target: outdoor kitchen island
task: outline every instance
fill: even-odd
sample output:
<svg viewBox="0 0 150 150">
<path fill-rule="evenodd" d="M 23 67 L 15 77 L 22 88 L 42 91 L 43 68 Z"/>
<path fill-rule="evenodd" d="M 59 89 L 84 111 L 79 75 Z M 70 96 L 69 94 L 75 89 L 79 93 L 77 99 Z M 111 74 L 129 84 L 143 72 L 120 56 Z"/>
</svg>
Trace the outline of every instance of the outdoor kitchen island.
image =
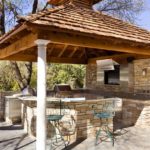
<svg viewBox="0 0 150 150">
<path fill-rule="evenodd" d="M 61 132 L 64 137 L 69 139 L 69 141 L 74 141 L 78 139 L 79 138 L 86 138 L 90 136 L 95 136 L 95 132 L 99 129 L 100 125 L 100 119 L 94 117 L 93 110 L 92 106 L 95 105 L 96 111 L 101 111 L 104 103 L 107 101 L 108 103 L 112 103 L 112 100 L 116 98 L 108 99 L 100 98 L 98 99 L 86 100 L 85 101 L 83 97 L 81 98 L 71 98 L 71 100 L 67 99 L 62 99 L 61 104 L 61 111 L 60 108 L 60 98 L 47 98 L 47 106 L 46 113 L 47 115 L 54 114 L 60 114 L 60 110 L 62 115 L 64 115 L 60 121 L 60 128 Z M 22 107 L 22 122 L 24 126 L 24 129 L 31 135 L 35 136 L 36 134 L 36 110 L 37 112 L 36 105 L 36 97 L 21 97 Z M 52 137 L 54 133 L 54 128 L 52 124 L 48 122 L 47 127 L 47 133 L 48 137 Z M 110 119 L 108 120 L 110 128 L 113 129 L 113 121 L 114 120 Z"/>
<path fill-rule="evenodd" d="M 87 138 L 91 136 L 95 136 L 96 131 L 99 129 L 100 125 L 100 121 L 98 118 L 94 117 L 93 112 L 92 106 L 95 105 L 96 107 L 96 111 L 101 111 L 104 103 L 109 101 L 110 103 L 114 100 L 117 99 L 117 103 L 115 116 L 114 119 L 110 119 L 109 121 L 109 125 L 111 129 L 115 131 L 115 130 L 131 126 L 150 127 L 150 100 L 141 100 L 125 98 L 121 99 L 122 98 L 101 98 L 84 100 L 82 96 L 82 98 L 77 98 L 69 100 L 70 99 L 62 99 L 61 106 L 61 111 L 60 108 L 60 98 L 48 97 L 47 100 L 47 106 L 46 113 L 47 115 L 54 114 L 60 114 L 60 110 L 62 115 L 64 115 L 60 121 L 60 127 L 62 134 L 63 135 L 65 139 L 69 140 L 69 142 L 73 142 L 80 138 Z M 30 97 L 20 97 L 22 105 L 22 122 L 24 126 L 25 131 L 28 132 L 29 135 L 36 136 L 36 97 L 32 97 L 28 96 Z M 48 137 L 52 137 L 55 134 L 53 125 L 51 123 L 47 123 L 47 133 Z"/>
</svg>

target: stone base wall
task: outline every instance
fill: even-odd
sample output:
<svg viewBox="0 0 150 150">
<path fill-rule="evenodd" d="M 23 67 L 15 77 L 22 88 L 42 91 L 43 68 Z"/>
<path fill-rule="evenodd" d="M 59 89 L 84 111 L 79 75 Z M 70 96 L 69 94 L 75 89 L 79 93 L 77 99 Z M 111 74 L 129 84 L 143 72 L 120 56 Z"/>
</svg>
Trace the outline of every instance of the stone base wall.
<svg viewBox="0 0 150 150">
<path fill-rule="evenodd" d="M 134 91 L 138 93 L 149 94 L 150 94 L 150 59 L 141 59 L 143 60 L 138 60 L 134 61 Z"/>
<path fill-rule="evenodd" d="M 115 129 L 127 127 L 132 126 L 149 127 L 150 127 L 150 100 L 144 101 L 146 100 L 137 100 L 127 99 L 123 99 L 122 106 L 122 110 L 117 113 L 116 114 L 115 118 L 114 119 L 114 127 Z"/>
<path fill-rule="evenodd" d="M 99 99 L 97 100 L 89 100 L 82 102 L 63 102 L 63 107 L 61 111 L 62 114 L 64 115 L 62 119 L 60 120 L 59 125 L 62 135 L 71 142 L 73 142 L 80 138 L 87 138 L 93 136 L 95 136 L 96 132 L 99 128 L 102 122 L 107 121 L 104 119 L 100 120 L 93 115 L 93 111 L 92 106 L 94 105 L 96 106 L 95 110 L 98 112 L 102 111 L 105 102 L 112 103 L 112 100 L 104 99 Z M 120 100 L 119 98 L 116 109 L 115 116 L 113 119 L 108 119 L 108 123 L 111 129 L 114 130 L 120 129 L 131 126 L 148 127 L 150 127 L 150 100 L 144 100 L 126 99 Z M 36 136 L 36 102 L 32 101 L 24 101 L 22 104 L 22 122 L 24 126 L 25 131 L 27 132 L 31 135 Z M 53 102 L 47 102 L 47 115 L 54 114 L 60 114 L 59 103 L 55 101 Z M 54 122 L 48 122 L 47 125 L 47 136 L 50 137 L 54 137 L 55 133 L 55 129 L 53 123 Z"/>
<path fill-rule="evenodd" d="M 5 108 L 4 97 L 2 92 L 0 92 L 0 121 L 4 120 L 4 114 Z"/>
<path fill-rule="evenodd" d="M 102 122 L 107 121 L 104 119 L 100 120 L 94 116 L 92 106 L 95 105 L 95 110 L 99 112 L 100 111 L 102 111 L 102 108 L 105 101 L 100 100 L 88 100 L 90 101 L 78 102 L 67 102 L 63 103 L 63 108 L 61 112 L 64 114 L 63 118 L 60 120 L 59 125 L 61 132 L 66 139 L 68 138 L 72 142 L 78 139 L 79 138 L 86 138 L 91 136 L 95 136 L 96 132 L 99 128 L 102 120 Z M 33 102 L 24 102 L 22 106 L 23 106 L 23 115 L 22 117 L 25 130 L 26 131 L 31 135 L 36 136 L 36 104 Z M 48 103 L 47 106 L 47 115 L 52 114 L 59 114 L 60 109 L 59 108 L 59 103 L 54 102 L 52 103 Z M 53 122 L 48 122 L 47 125 L 47 133 L 48 137 L 53 137 L 55 133 Z M 108 119 L 108 123 L 111 129 L 113 130 L 113 126 L 112 119 Z M 112 101 L 108 101 L 108 103 L 112 103 Z"/>
</svg>

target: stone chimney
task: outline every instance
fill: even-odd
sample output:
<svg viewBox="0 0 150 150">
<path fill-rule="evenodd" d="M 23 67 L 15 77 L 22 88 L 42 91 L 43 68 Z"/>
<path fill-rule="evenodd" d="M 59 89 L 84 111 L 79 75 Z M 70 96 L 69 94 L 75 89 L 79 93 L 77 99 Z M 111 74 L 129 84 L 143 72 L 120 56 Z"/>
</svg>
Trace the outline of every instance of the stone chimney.
<svg viewBox="0 0 150 150">
<path fill-rule="evenodd" d="M 68 4 L 66 3 L 70 4 L 69 3 L 74 5 L 77 6 L 87 8 L 92 8 L 92 7 L 94 0 L 48 0 L 48 3 L 53 5 L 57 5 Z"/>
</svg>

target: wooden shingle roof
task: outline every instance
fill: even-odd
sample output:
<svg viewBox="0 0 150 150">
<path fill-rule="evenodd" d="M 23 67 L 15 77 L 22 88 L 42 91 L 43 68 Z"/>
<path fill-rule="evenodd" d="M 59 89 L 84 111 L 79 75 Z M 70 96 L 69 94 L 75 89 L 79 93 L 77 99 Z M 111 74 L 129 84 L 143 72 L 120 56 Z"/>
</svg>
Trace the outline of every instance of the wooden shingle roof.
<svg viewBox="0 0 150 150">
<path fill-rule="evenodd" d="M 69 29 L 67 30 L 83 33 L 85 33 L 89 35 L 93 35 L 98 36 L 100 35 L 113 38 L 117 38 L 132 41 L 148 44 L 150 44 L 150 33 L 146 30 L 140 28 L 128 23 L 124 22 L 123 21 L 104 14 L 96 12 L 91 9 L 84 8 L 79 6 L 68 4 L 66 5 L 60 6 L 53 9 L 51 9 L 45 10 L 36 14 L 35 14 L 20 18 L 20 21 L 25 21 L 34 24 L 38 25 L 42 25 L 52 27 L 63 29 Z"/>
</svg>

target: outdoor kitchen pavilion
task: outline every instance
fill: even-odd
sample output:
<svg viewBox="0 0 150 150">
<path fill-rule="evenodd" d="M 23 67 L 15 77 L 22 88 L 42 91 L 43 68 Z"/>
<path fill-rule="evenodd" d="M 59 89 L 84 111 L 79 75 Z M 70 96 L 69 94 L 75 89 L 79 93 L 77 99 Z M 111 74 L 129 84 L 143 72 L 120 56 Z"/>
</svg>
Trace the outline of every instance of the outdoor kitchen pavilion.
<svg viewBox="0 0 150 150">
<path fill-rule="evenodd" d="M 92 0 L 67 0 L 62 2 L 59 6 L 49 9 L 44 10 L 35 14 L 23 17 L 20 17 L 18 25 L 11 31 L 0 38 L 0 59 L 3 60 L 28 61 L 38 62 L 38 76 L 37 83 L 38 81 L 37 94 L 37 150 L 45 150 L 46 132 L 46 121 L 45 117 L 46 101 L 46 62 L 59 63 L 81 64 L 85 64 L 96 63 L 96 60 L 105 59 L 114 59 L 119 61 L 125 59 L 133 57 L 134 59 L 145 58 L 150 57 L 150 32 L 129 24 L 122 21 L 92 10 Z M 56 1 L 55 1 L 50 1 L 57 5 Z"/>
</svg>

